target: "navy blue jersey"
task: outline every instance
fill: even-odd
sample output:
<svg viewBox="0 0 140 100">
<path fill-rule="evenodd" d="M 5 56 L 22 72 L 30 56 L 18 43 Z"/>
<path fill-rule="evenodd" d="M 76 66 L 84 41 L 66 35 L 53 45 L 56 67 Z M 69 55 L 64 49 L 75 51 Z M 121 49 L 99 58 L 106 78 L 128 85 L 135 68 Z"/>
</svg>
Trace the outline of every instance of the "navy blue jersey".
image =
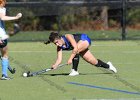
<svg viewBox="0 0 140 100">
<path fill-rule="evenodd" d="M 89 43 L 90 45 L 91 43 L 91 39 L 85 34 L 71 34 L 75 37 L 74 38 L 77 43 L 81 40 L 85 41 L 86 39 Z M 65 41 L 65 45 L 67 46 L 63 47 L 65 46 L 61 46 L 61 49 L 64 50 L 73 50 L 73 48 L 71 44 L 65 36 L 62 36 L 63 40 Z"/>
</svg>

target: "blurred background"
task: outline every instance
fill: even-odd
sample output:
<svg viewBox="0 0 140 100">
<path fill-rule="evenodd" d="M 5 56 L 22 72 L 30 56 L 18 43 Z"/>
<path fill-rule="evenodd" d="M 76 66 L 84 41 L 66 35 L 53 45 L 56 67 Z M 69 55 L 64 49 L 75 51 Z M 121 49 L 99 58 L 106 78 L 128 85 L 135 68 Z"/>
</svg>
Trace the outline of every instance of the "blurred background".
<svg viewBox="0 0 140 100">
<path fill-rule="evenodd" d="M 62 34 L 71 33 L 84 33 L 88 34 L 91 38 L 91 39 L 100 40 L 140 40 L 140 0 L 7 0 L 7 15 L 15 15 L 19 12 L 23 13 L 23 17 L 19 20 L 15 21 L 6 22 L 6 27 L 8 32 L 13 31 L 15 25 L 18 25 L 20 32 L 14 36 L 10 38 L 10 41 L 43 41 L 47 39 L 50 32 L 51 31 L 58 31 Z"/>
</svg>

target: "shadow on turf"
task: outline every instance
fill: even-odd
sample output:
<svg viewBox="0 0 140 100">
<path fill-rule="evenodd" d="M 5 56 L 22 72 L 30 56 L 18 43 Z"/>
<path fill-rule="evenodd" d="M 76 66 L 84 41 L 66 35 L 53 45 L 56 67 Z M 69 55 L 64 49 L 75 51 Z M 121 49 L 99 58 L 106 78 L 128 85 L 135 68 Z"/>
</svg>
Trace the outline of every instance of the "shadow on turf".
<svg viewBox="0 0 140 100">
<path fill-rule="evenodd" d="M 57 74 L 41 74 L 42 76 L 46 75 L 53 76 L 68 76 L 70 74 L 68 73 L 61 73 Z M 106 74 L 113 74 L 108 72 L 106 73 L 80 73 L 80 75 L 93 75 Z"/>
</svg>

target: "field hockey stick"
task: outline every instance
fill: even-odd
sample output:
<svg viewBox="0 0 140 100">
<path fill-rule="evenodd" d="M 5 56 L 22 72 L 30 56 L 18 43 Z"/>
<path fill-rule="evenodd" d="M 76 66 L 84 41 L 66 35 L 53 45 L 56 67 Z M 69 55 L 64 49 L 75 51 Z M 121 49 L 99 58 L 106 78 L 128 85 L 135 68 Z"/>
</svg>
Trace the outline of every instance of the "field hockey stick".
<svg viewBox="0 0 140 100">
<path fill-rule="evenodd" d="M 32 74 L 29 70 L 27 73 L 27 76 L 25 77 L 30 77 L 38 75 L 49 71 L 53 70 L 53 68 L 46 68 L 48 69 L 44 69 L 36 72 L 32 72 Z M 66 65 L 68 64 L 61 64 L 59 65 L 58 65 L 57 69 Z"/>
</svg>

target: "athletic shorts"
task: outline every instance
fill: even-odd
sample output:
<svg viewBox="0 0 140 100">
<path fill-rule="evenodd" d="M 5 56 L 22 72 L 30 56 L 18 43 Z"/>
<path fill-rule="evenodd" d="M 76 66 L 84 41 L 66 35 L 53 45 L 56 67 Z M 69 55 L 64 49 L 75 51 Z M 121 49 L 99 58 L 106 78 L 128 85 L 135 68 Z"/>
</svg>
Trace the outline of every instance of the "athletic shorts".
<svg viewBox="0 0 140 100">
<path fill-rule="evenodd" d="M 86 39 L 91 46 L 91 39 L 87 36 L 89 35 L 83 34 L 81 34 L 81 40 L 85 41 Z"/>
<path fill-rule="evenodd" d="M 8 40 L 3 40 L 3 44 L 1 46 L 0 44 L 0 48 L 5 48 L 3 47 L 7 46 Z"/>
</svg>

